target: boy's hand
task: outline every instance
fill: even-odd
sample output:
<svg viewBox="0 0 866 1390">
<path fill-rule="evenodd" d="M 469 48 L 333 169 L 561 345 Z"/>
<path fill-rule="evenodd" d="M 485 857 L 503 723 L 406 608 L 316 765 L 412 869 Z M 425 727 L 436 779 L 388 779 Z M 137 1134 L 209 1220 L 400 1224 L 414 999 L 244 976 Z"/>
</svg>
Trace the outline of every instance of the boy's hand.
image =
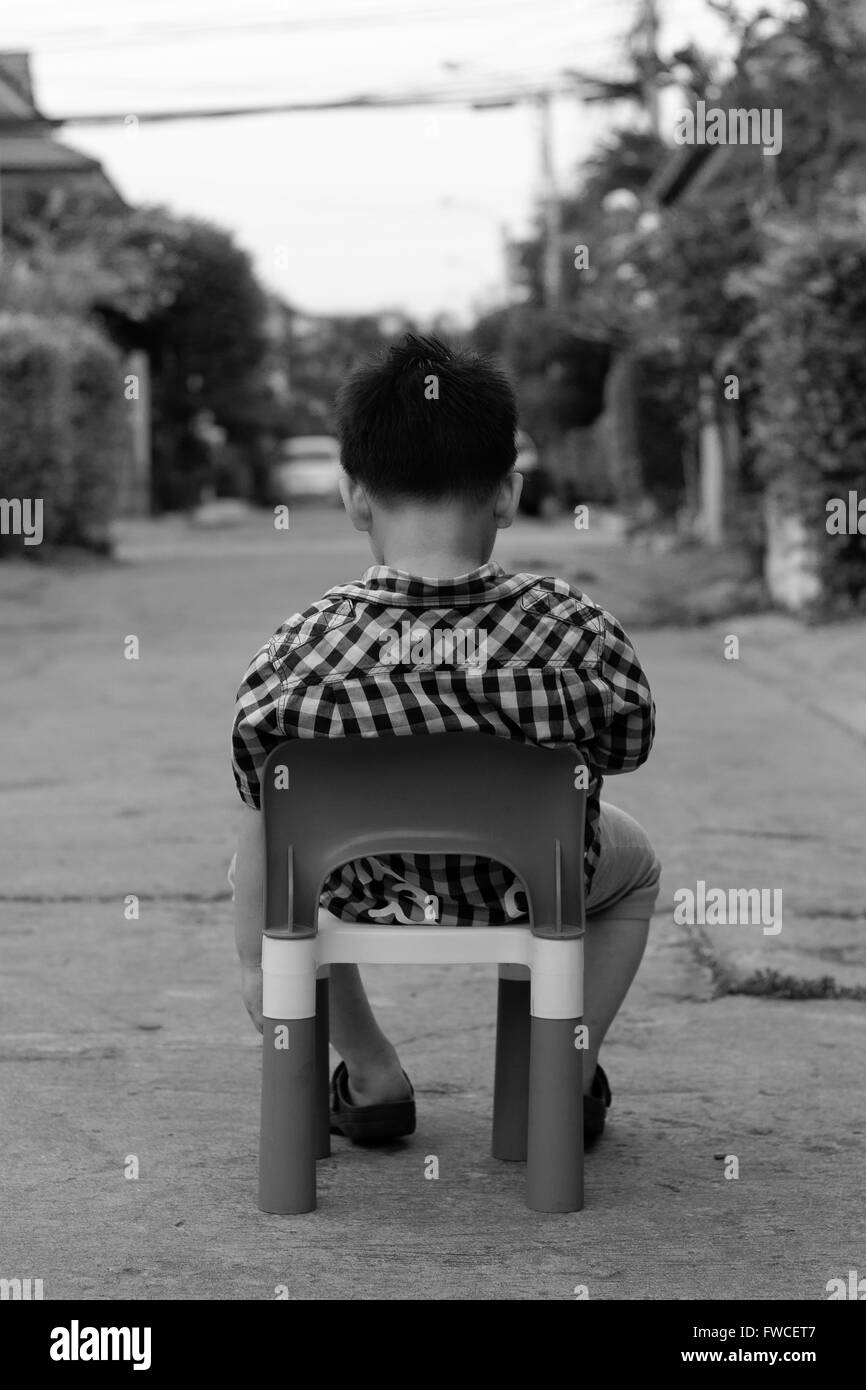
<svg viewBox="0 0 866 1390">
<path fill-rule="evenodd" d="M 263 980 L 261 964 L 251 964 L 241 963 L 242 977 L 242 994 L 244 1003 L 252 1021 L 259 1032 L 263 1032 Z"/>
</svg>

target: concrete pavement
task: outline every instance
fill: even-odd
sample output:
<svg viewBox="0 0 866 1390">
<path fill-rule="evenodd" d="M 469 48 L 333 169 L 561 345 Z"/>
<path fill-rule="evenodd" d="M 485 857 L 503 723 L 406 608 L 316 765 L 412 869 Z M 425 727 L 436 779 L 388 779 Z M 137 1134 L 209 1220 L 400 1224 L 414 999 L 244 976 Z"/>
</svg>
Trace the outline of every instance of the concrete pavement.
<svg viewBox="0 0 866 1390">
<path fill-rule="evenodd" d="M 3 985 L 0 1073 L 5 1210 L 0 1233 L 0 1276 L 44 1278 L 46 1298 L 273 1298 L 283 1285 L 291 1298 L 568 1299 L 584 1284 L 591 1298 L 826 1298 L 826 1281 L 866 1265 L 862 1211 L 864 1007 L 862 706 L 843 680 L 828 683 L 846 718 L 820 707 L 826 653 L 857 652 L 855 628 L 807 631 L 807 656 L 773 616 L 687 629 L 633 630 L 660 707 L 658 745 L 646 769 L 607 784 L 607 794 L 650 826 L 666 870 L 646 964 L 604 1050 L 615 1102 L 608 1136 L 588 1161 L 586 1211 L 570 1218 L 537 1217 L 522 1206 L 522 1170 L 489 1159 L 495 981 L 487 970 L 370 970 L 370 993 L 419 1091 L 419 1134 L 385 1155 L 361 1152 L 339 1140 L 320 1170 L 320 1211 L 303 1219 L 265 1217 L 255 1207 L 258 1045 L 239 1001 L 225 878 L 236 807 L 226 755 L 233 694 L 248 657 L 284 616 L 367 564 L 362 540 L 331 516 L 309 514 L 290 533 L 275 533 L 266 521 L 189 539 L 182 523 L 130 529 L 120 563 L 48 569 L 16 563 L 0 567 L 0 634 L 8 677 L 0 689 Z M 615 545 L 529 521 L 503 537 L 502 563 L 593 573 L 583 587 L 630 622 Z M 784 892 L 783 931 L 768 937 L 758 927 L 690 928 L 673 923 L 673 893 L 699 879 L 721 886 L 778 885 Z M 724 637 L 740 635 L 739 661 L 724 659 Z M 124 638 L 139 637 L 140 661 L 124 660 Z M 426 1156 L 439 1157 L 439 1180 L 424 1179 Z M 138 921 L 123 915 L 126 898 L 140 898 Z"/>
</svg>

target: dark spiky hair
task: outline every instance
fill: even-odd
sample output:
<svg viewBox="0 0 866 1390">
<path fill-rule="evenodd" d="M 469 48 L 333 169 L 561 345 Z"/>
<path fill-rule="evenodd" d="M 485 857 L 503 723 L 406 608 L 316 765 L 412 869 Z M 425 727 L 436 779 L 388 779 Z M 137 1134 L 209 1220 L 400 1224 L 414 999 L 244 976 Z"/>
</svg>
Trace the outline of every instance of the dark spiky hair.
<svg viewBox="0 0 866 1390">
<path fill-rule="evenodd" d="M 451 348 L 436 338 L 409 334 L 379 359 L 356 367 L 337 395 L 337 422 L 345 472 L 381 501 L 456 499 L 479 502 L 489 497 L 515 464 L 516 405 L 513 391 L 505 374 L 487 358 L 465 350 Z"/>
</svg>

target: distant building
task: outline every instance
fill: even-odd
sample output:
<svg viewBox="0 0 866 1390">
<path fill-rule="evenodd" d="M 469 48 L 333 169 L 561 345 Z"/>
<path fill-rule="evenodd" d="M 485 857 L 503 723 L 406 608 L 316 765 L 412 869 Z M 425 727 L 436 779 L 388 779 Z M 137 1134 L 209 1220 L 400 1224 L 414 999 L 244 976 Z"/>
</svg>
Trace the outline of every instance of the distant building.
<svg viewBox="0 0 866 1390">
<path fill-rule="evenodd" d="M 0 51 L 0 244 L 15 244 L 17 232 L 50 224 L 59 219 L 70 202 L 81 207 L 123 211 L 126 204 L 98 161 L 55 138 L 58 124 L 41 112 L 34 97 L 29 53 Z M 118 460 L 119 507 L 123 514 L 146 514 L 150 506 L 150 433 L 149 364 L 147 354 L 134 335 L 141 332 L 138 324 L 127 325 L 131 332 L 117 331 L 125 326 L 111 323 L 108 330 L 123 355 L 128 406 L 129 446 Z"/>
<path fill-rule="evenodd" d="M 71 191 L 78 195 L 91 192 L 102 201 L 114 201 L 122 208 L 123 200 L 97 160 L 65 144 L 55 137 L 56 124 L 41 112 L 34 99 L 29 54 L 22 52 L 0 52 L 0 227 L 55 214 Z"/>
</svg>

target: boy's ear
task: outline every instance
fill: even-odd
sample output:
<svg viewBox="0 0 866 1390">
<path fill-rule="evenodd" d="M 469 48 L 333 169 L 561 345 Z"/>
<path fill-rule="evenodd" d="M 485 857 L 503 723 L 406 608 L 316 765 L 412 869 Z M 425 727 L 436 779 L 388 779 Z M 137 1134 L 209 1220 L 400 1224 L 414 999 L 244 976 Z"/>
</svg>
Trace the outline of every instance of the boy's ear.
<svg viewBox="0 0 866 1390">
<path fill-rule="evenodd" d="M 343 473 L 339 480 L 339 488 L 344 507 L 355 529 L 364 532 L 370 532 L 372 524 L 372 514 L 368 499 L 361 486 L 350 478 L 347 474 Z"/>
<path fill-rule="evenodd" d="M 518 471 L 513 471 L 506 476 L 500 485 L 494 508 L 494 515 L 498 529 L 505 529 L 511 526 L 518 508 L 524 481 L 523 477 Z"/>
</svg>

